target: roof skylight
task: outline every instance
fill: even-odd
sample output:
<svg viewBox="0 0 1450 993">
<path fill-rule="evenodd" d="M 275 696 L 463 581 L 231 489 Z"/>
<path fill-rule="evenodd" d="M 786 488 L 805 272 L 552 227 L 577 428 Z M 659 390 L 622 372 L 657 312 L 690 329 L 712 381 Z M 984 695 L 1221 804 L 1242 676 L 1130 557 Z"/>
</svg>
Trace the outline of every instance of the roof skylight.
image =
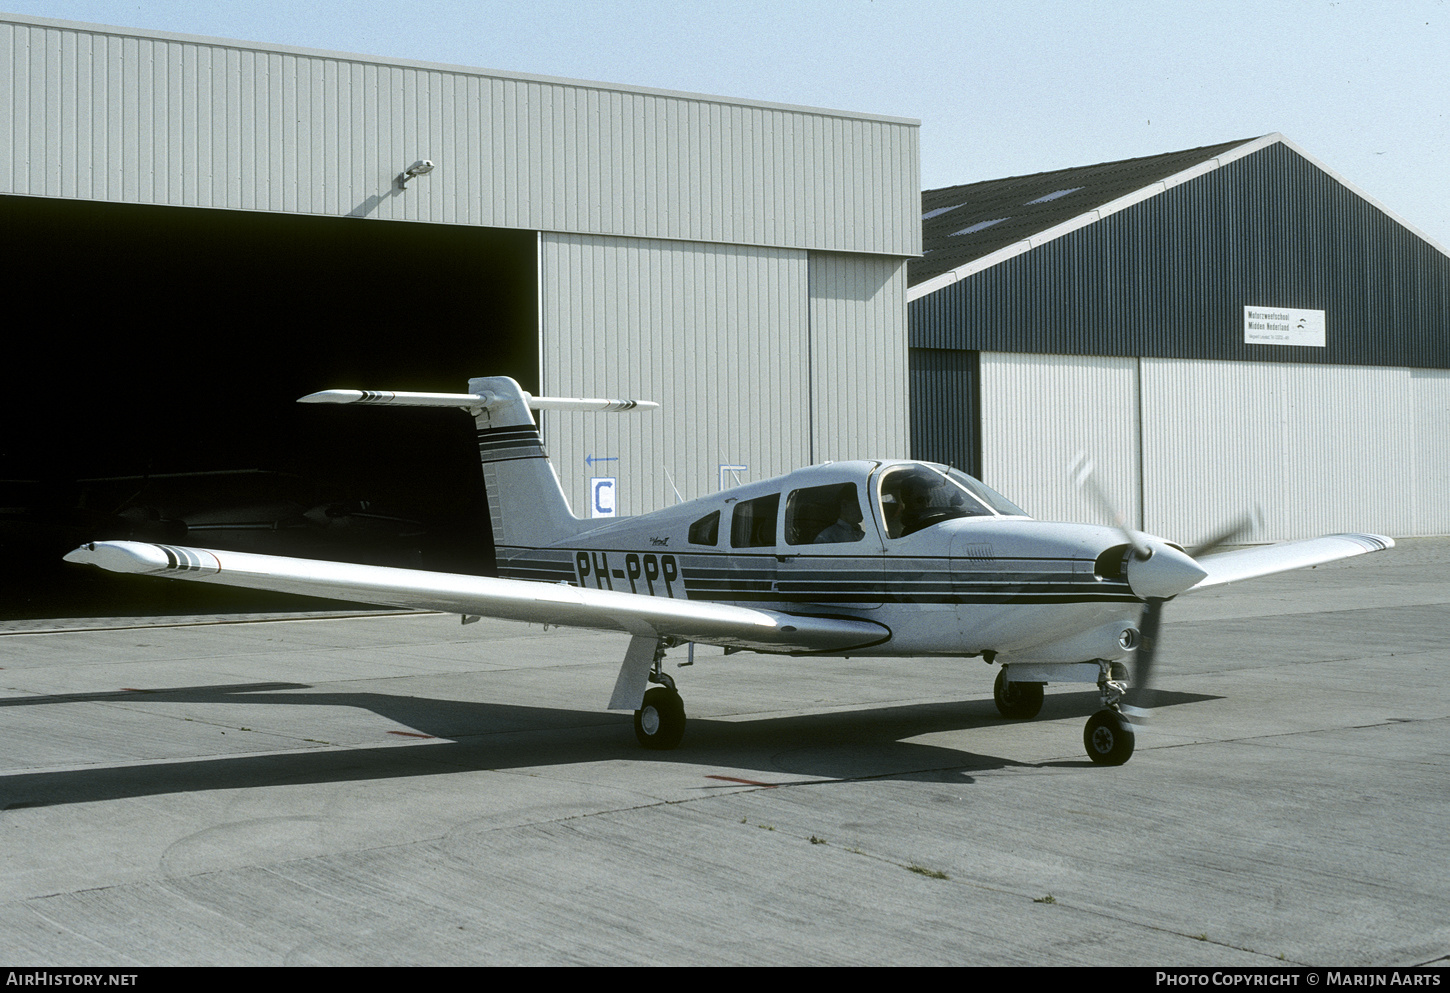
<svg viewBox="0 0 1450 993">
<path fill-rule="evenodd" d="M 953 237 L 974 233 L 1002 222 L 1009 218 L 997 218 L 976 223 L 953 233 L 949 236 Z"/>
<path fill-rule="evenodd" d="M 1077 187 L 1075 188 L 1063 189 L 1055 191 L 1030 201 L 1024 205 L 1034 205 L 1049 202 L 1078 191 L 1085 187 Z"/>
<path fill-rule="evenodd" d="M 922 221 L 927 220 L 963 206 L 963 204 L 958 204 L 950 206 L 938 208 L 928 211 L 922 215 Z"/>
</svg>

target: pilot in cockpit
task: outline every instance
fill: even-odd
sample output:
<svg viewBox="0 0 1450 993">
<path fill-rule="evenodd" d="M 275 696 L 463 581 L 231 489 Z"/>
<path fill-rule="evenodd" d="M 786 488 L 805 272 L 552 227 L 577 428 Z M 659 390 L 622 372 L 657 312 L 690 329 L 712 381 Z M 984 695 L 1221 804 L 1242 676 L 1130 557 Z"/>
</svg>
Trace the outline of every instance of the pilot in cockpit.
<svg viewBox="0 0 1450 993">
<path fill-rule="evenodd" d="M 966 516 L 973 512 L 963 507 L 966 502 L 963 493 L 955 486 L 948 483 L 942 475 L 924 467 L 917 467 L 888 476 L 882 487 L 883 508 L 887 513 L 888 535 L 894 538 L 903 537 L 946 519 Z"/>
</svg>

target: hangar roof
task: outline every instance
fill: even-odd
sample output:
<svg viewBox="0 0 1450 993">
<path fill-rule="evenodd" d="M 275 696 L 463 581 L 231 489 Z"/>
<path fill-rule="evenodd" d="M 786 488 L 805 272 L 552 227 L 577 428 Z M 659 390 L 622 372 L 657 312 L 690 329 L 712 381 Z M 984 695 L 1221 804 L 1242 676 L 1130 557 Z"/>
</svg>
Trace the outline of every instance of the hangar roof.
<svg viewBox="0 0 1450 993">
<path fill-rule="evenodd" d="M 923 191 L 922 198 L 922 256 L 909 262 L 908 300 L 918 299 L 956 281 L 1270 146 L 1281 143 L 1427 242 L 1432 240 L 1279 133 L 1264 136 L 1150 156 Z"/>
<path fill-rule="evenodd" d="M 910 263 L 908 282 L 913 287 L 976 262 L 1012 246 L 1047 234 L 1054 237 L 1058 228 L 1085 218 L 1089 222 L 1102 215 L 1093 213 L 1128 197 L 1135 203 L 1141 191 L 1154 192 L 1155 185 L 1207 163 L 1216 164 L 1218 157 L 1258 141 L 1247 139 L 1156 155 L 928 190 L 922 193 L 923 256 Z"/>
<path fill-rule="evenodd" d="M 928 190 L 922 193 L 923 256 L 909 264 L 909 285 L 913 286 L 1056 227 L 1075 218 L 1211 160 L 1247 142 L 1235 141 L 1170 153 Z"/>
</svg>

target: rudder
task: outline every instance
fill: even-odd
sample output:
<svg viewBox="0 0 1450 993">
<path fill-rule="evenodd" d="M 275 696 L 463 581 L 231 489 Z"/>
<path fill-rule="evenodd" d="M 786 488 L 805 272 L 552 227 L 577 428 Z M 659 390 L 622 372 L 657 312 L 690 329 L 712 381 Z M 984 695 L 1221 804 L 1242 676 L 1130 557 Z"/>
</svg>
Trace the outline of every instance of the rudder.
<svg viewBox="0 0 1450 993">
<path fill-rule="evenodd" d="M 547 455 L 526 394 L 515 380 L 507 377 L 482 377 L 468 380 L 470 394 L 491 399 L 487 406 L 474 408 L 475 430 L 496 545 L 504 559 L 503 547 L 536 548 L 560 542 L 590 527 L 592 522 L 575 517 L 569 506 L 560 481 Z"/>
</svg>

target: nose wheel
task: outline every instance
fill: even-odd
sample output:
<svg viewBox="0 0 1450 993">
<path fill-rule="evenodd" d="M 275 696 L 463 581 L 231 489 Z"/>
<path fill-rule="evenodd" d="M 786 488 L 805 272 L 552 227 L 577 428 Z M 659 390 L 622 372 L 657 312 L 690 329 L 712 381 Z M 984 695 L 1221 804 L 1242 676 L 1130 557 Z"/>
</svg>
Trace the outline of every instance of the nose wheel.
<svg viewBox="0 0 1450 993">
<path fill-rule="evenodd" d="M 1089 718 L 1084 730 L 1084 745 L 1091 762 L 1100 765 L 1115 766 L 1125 764 L 1133 753 L 1135 746 L 1135 733 L 1132 726 L 1123 715 L 1113 710 L 1105 709 L 1099 711 Z"/>
</svg>

